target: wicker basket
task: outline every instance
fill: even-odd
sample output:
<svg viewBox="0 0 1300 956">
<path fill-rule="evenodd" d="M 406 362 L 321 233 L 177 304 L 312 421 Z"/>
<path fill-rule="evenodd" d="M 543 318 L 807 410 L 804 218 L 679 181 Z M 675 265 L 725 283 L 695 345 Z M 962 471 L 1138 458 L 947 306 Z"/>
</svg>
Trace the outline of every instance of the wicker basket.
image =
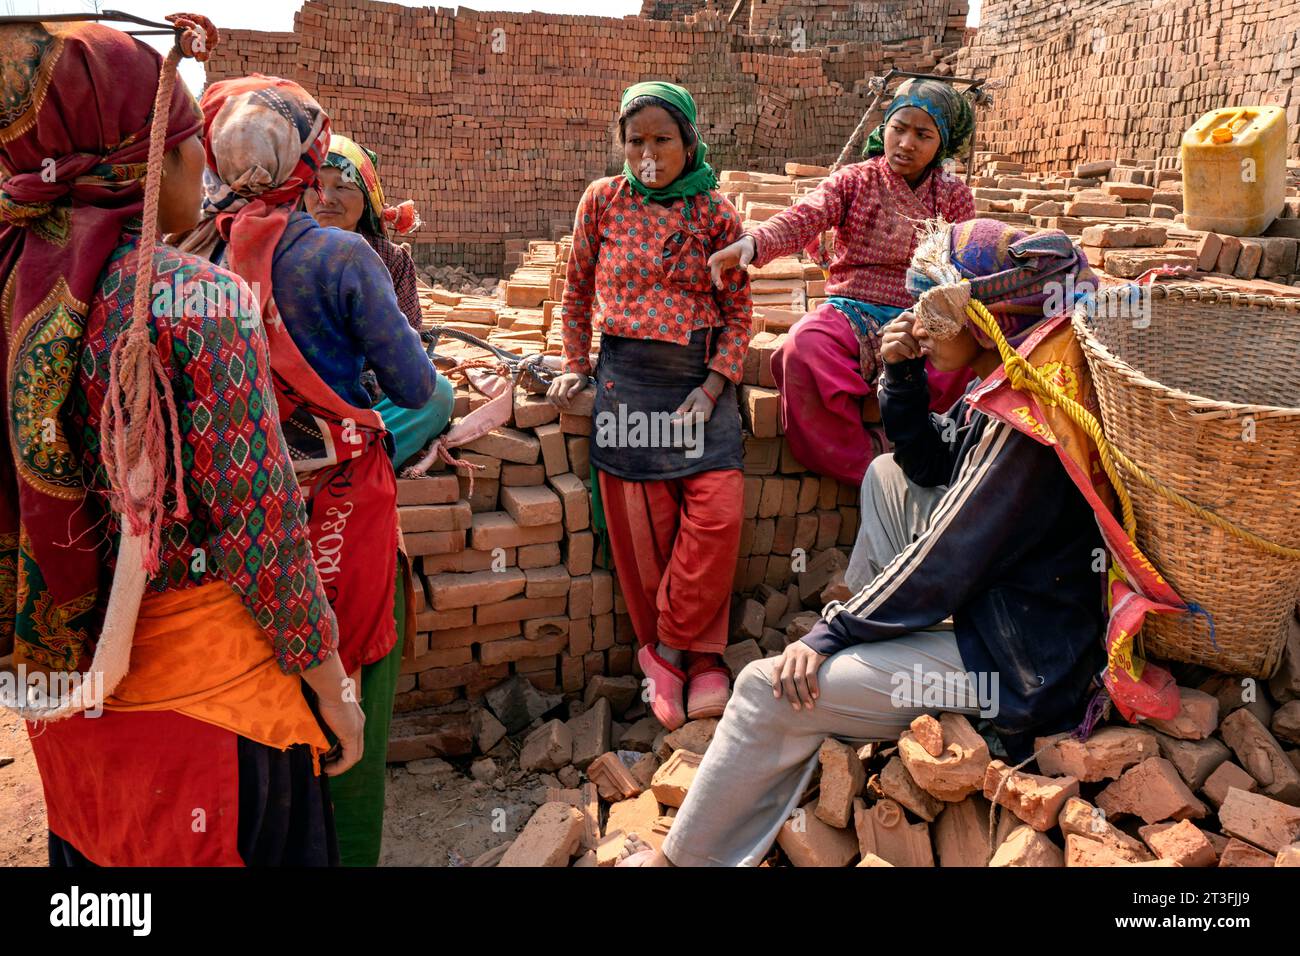
<svg viewBox="0 0 1300 956">
<path fill-rule="evenodd" d="M 1144 287 L 1140 307 L 1123 288 L 1100 290 L 1094 317 L 1081 306 L 1073 314 L 1073 324 L 1090 365 L 1108 441 L 1163 484 L 1237 526 L 1290 549 L 1300 544 L 1300 300 L 1242 293 L 1185 283 Z M 1195 614 L 1150 615 L 1142 631 L 1142 647 L 1147 656 L 1203 664 L 1233 675 L 1268 677 L 1278 666 L 1286 638 L 1287 623 L 1300 595 L 1300 560 L 1276 555 L 1219 528 L 1144 486 L 1121 470 L 1136 513 L 1138 545 L 1185 600 L 1199 604 L 1214 618 L 1214 643 L 1206 618 Z"/>
</svg>

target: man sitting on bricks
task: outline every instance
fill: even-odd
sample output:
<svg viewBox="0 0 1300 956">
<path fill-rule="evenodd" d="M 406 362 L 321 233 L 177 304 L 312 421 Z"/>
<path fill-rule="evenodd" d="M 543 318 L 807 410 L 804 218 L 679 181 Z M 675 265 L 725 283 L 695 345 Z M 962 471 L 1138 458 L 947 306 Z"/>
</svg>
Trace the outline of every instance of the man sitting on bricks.
<svg viewBox="0 0 1300 956">
<path fill-rule="evenodd" d="M 974 683 L 999 688 L 998 699 L 985 711 L 1012 761 L 1028 757 L 1034 737 L 1064 731 L 1078 723 L 1092 678 L 1104 664 L 1105 591 L 1093 554 L 1102 542 L 1092 511 L 1052 448 L 961 400 L 945 416 L 929 412 L 925 360 L 941 371 L 971 367 L 983 381 L 1002 365 L 994 344 L 955 307 L 918 318 L 909 311 L 884 328 L 881 413 L 894 453 L 873 460 L 861 486 L 861 523 L 845 582 L 858 593 L 826 607 L 819 623 L 777 657 L 751 663 L 739 674 L 732 697 L 662 849 L 637 851 L 624 862 L 643 865 L 758 865 L 806 791 L 828 735 L 853 744 L 896 739 L 919 714 L 945 710 L 979 714 Z M 969 283 L 970 297 L 984 303 L 1011 344 L 1019 344 L 1062 303 L 1061 291 L 1095 281 L 1081 252 L 1061 233 L 1029 235 L 993 220 L 936 226 L 918 249 L 907 281 L 912 294 Z M 917 686 L 937 680 L 946 688 L 941 708 Z"/>
</svg>

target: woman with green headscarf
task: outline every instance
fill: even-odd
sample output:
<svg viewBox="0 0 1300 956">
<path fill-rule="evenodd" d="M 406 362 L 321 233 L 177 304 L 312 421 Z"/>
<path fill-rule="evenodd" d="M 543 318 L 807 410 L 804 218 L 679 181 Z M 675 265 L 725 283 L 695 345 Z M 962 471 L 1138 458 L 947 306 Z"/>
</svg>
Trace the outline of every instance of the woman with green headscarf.
<svg viewBox="0 0 1300 956">
<path fill-rule="evenodd" d="M 864 161 L 841 167 L 793 206 L 762 224 L 709 260 L 714 273 L 752 263 L 759 266 L 806 248 L 812 254 L 822 233 L 834 230 L 834 248 L 825 285 L 827 301 L 798 321 L 773 357 L 772 372 L 781 393 L 781 412 L 786 436 L 796 460 L 815 472 L 858 487 L 872 458 L 885 448 L 883 429 L 866 427 L 864 418 L 876 418 L 874 398 L 881 369 L 880 344 L 883 327 L 910 304 L 904 276 L 918 241 L 916 226 L 923 220 L 941 218 L 953 224 L 974 217 L 974 198 L 965 184 L 942 168 L 944 160 L 963 154 L 974 126 L 970 103 L 949 84 L 935 80 L 905 80 L 886 109 L 882 124 L 869 135 Z M 942 374 L 930 369 L 931 409 L 946 412 L 971 378 L 968 370 Z"/>
<path fill-rule="evenodd" d="M 689 719 L 721 715 L 728 697 L 729 676 L 720 656 L 727 643 L 731 584 L 739 547 L 743 496 L 743 448 L 736 388 L 742 377 L 752 320 L 748 275 L 734 268 L 715 290 L 706 263 L 711 254 L 741 236 L 738 212 L 721 195 L 696 124 L 696 104 L 687 90 L 666 82 L 634 84 L 623 95 L 617 126 L 625 160 L 622 174 L 592 182 L 578 204 L 563 307 L 565 370 L 549 390 L 553 401 L 565 410 L 592 373 L 591 353 L 599 346 L 591 448 L 594 488 L 639 646 L 638 661 L 652 688 L 651 710 L 666 728 L 675 729 Z"/>
</svg>

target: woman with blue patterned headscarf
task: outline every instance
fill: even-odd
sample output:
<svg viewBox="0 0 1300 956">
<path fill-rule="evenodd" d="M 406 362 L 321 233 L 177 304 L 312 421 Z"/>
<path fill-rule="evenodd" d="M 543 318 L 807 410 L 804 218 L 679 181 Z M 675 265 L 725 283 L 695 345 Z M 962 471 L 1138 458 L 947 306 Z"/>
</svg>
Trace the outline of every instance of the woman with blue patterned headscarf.
<svg viewBox="0 0 1300 956">
<path fill-rule="evenodd" d="M 974 199 L 967 185 L 940 169 L 943 160 L 962 154 L 970 142 L 974 119 L 969 101 L 944 81 L 905 80 L 885 110 L 883 123 L 869 136 L 864 161 L 840 167 L 807 196 L 710 258 L 718 282 L 722 270 L 752 263 L 759 266 L 803 250 L 819 257 L 818 239 L 827 231 L 834 232 L 834 248 L 828 264 L 825 301 L 796 323 L 773 359 L 773 375 L 781 392 L 782 418 L 793 455 L 808 469 L 849 484 L 859 485 L 872 458 L 887 445 L 881 429 L 864 426 L 864 405 L 869 419 L 880 371 L 880 330 L 912 303 L 904 279 L 917 242 L 917 223 L 937 218 L 953 224 L 974 217 Z M 931 409 L 945 411 L 962 392 L 971 375 L 964 370 L 943 374 L 930 370 Z"/>
</svg>

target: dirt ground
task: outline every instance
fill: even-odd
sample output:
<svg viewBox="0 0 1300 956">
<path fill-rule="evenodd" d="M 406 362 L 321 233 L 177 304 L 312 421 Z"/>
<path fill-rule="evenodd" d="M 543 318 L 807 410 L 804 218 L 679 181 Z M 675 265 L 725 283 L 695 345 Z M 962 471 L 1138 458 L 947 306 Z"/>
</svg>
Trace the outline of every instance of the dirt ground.
<svg viewBox="0 0 1300 956">
<path fill-rule="evenodd" d="M 546 784 L 558 785 L 557 781 L 519 773 L 513 755 L 497 749 L 499 772 L 484 783 L 469 776 L 469 759 L 452 763 L 440 760 L 417 761 L 407 766 L 389 766 L 383 850 L 380 866 L 464 866 L 483 853 L 511 840 L 545 798 Z M 7 711 L 0 711 L 0 762 L 9 757 L 15 761 L 0 768 L 0 867 L 47 865 L 45 815 L 41 784 L 23 722 Z"/>
<path fill-rule="evenodd" d="M 47 862 L 45 811 L 41 786 L 33 754 L 22 721 L 10 712 L 0 709 L 0 764 L 13 757 L 13 762 L 0 767 L 0 867 L 31 866 L 44 866 Z"/>
</svg>

